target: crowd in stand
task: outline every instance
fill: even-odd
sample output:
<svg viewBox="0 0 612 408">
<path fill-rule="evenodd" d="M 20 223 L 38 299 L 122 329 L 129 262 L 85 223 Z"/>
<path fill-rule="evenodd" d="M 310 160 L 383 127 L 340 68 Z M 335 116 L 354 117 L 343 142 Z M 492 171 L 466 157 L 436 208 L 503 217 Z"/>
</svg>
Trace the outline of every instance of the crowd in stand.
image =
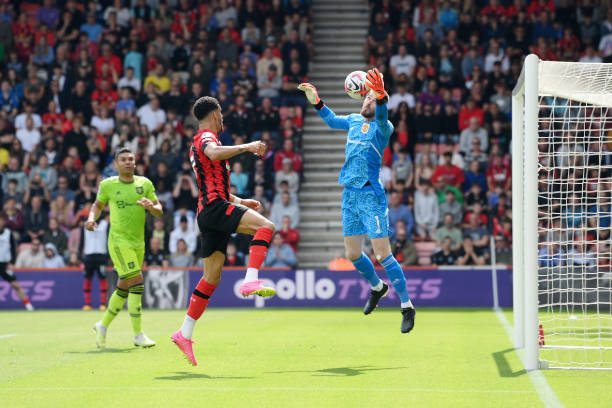
<svg viewBox="0 0 612 408">
<path fill-rule="evenodd" d="M 273 219 L 278 229 L 265 265 L 295 267 L 299 216 L 297 195 L 302 173 L 301 145 L 304 99 L 295 88 L 306 79 L 312 52 L 310 4 L 308 0 L 239 1 L 151 0 L 110 0 L 78 2 L 74 0 L 2 1 L 0 5 L 0 154 L 2 215 L 23 255 L 17 255 L 15 267 L 80 266 L 83 253 L 83 225 L 102 179 L 118 174 L 112 163 L 113 152 L 122 147 L 130 147 L 136 155 L 136 174 L 151 178 L 166 212 L 163 218 L 147 221 L 147 245 L 146 266 L 165 265 L 184 267 L 197 264 L 199 241 L 194 220 L 198 193 L 187 152 L 198 125 L 189 110 L 195 100 L 204 95 L 215 95 L 223 108 L 225 130 L 218 136 L 225 146 L 263 139 L 270 146 L 264 158 L 244 154 L 230 160 L 232 193 L 242 198 L 255 198 L 263 203 L 261 212 Z M 226 265 L 243 265 L 249 240 L 237 234 L 229 246 Z"/>
<path fill-rule="evenodd" d="M 104 1 L 36 0 L 0 2 L 0 152 L 2 217 L 24 251 L 15 266 L 80 265 L 82 254 L 82 225 L 102 179 L 117 174 L 111 159 L 116 148 L 128 146 L 136 153 L 137 174 L 150 177 L 166 210 L 163 219 L 147 221 L 147 265 L 187 266 L 196 263 L 199 243 L 193 214 L 198 193 L 186 152 L 198 125 L 188 111 L 198 96 L 215 95 L 221 103 L 227 128 L 219 135 L 224 145 L 263 140 L 271 147 L 263 159 L 241 154 L 231 161 L 231 193 L 263 202 L 262 210 L 279 227 L 265 264 L 272 266 L 295 266 L 299 218 L 298 193 L 302 169 L 301 154 L 304 99 L 295 87 L 306 80 L 312 52 L 312 24 L 309 0 L 108 0 Z M 602 0 L 544 0 L 370 0 L 370 28 L 363 47 L 368 66 L 377 66 L 384 74 L 395 132 L 384 155 L 381 177 L 389 196 L 393 252 L 404 266 L 420 262 L 414 242 L 436 243 L 431 260 L 436 265 L 481 265 L 490 261 L 489 238 L 493 236 L 498 260 L 509 260 L 512 239 L 510 130 L 511 90 L 518 78 L 525 54 L 533 53 L 545 60 L 595 62 L 612 62 L 612 12 Z M 227 265 L 243 265 L 248 241 L 239 235 L 228 246 Z"/>
<path fill-rule="evenodd" d="M 428 242 L 435 247 L 430 260 L 437 265 L 482 265 L 491 262 L 490 237 L 494 238 L 497 260 L 511 264 L 512 228 L 511 195 L 511 92 L 519 76 L 525 55 L 533 53 L 543 60 L 594 62 L 612 62 L 612 11 L 604 1 L 540 0 L 525 1 L 519 0 L 435 0 L 407 1 L 372 0 L 370 29 L 364 51 L 370 64 L 378 67 L 385 75 L 385 82 L 390 94 L 390 119 L 396 128 L 389 147 L 385 153 L 381 176 L 389 195 L 389 219 L 393 229 L 392 246 L 396 258 L 404 265 L 427 263 L 429 259 L 419 261 L 415 242 Z"/>
</svg>

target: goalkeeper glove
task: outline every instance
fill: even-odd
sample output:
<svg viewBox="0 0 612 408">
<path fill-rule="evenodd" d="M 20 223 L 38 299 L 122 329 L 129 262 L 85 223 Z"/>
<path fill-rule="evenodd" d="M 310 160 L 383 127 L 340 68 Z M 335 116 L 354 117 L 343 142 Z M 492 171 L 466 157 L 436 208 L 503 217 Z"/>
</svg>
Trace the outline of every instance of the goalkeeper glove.
<svg viewBox="0 0 612 408">
<path fill-rule="evenodd" d="M 313 105 L 317 105 L 320 101 L 316 88 L 311 84 L 309 83 L 300 83 L 302 84 L 298 85 L 298 89 L 304 92 L 306 97 L 311 104 Z"/>
<path fill-rule="evenodd" d="M 365 83 L 368 88 L 373 91 L 376 95 L 377 100 L 383 99 L 386 95 L 384 87 L 384 83 L 382 75 L 377 68 L 368 71 Z"/>
</svg>

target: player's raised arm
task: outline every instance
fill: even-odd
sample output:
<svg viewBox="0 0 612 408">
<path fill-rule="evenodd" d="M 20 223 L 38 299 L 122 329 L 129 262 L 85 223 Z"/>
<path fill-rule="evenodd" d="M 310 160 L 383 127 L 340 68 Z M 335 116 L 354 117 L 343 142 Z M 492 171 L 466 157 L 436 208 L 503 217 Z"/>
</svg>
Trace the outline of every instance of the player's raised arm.
<svg viewBox="0 0 612 408">
<path fill-rule="evenodd" d="M 377 126 L 381 133 L 388 138 L 393 132 L 393 126 L 388 120 L 388 109 L 387 105 L 388 99 L 388 95 L 385 90 L 383 77 L 377 68 L 368 71 L 366 78 L 366 86 L 376 94 L 376 103 L 375 118 Z"/>
<path fill-rule="evenodd" d="M 264 156 L 266 148 L 266 144 L 260 141 L 255 141 L 250 143 L 234 146 L 222 146 L 211 143 L 204 144 L 202 147 L 204 154 L 211 160 L 217 161 L 220 160 L 226 160 L 245 152 L 250 152 L 258 156 Z"/>
<path fill-rule="evenodd" d="M 347 130 L 349 129 L 349 124 L 347 116 L 338 116 L 328 107 L 322 102 L 318 95 L 316 88 L 311 83 L 303 83 L 298 86 L 298 89 L 304 92 L 307 99 L 317 110 L 320 116 L 331 128 Z"/>
</svg>

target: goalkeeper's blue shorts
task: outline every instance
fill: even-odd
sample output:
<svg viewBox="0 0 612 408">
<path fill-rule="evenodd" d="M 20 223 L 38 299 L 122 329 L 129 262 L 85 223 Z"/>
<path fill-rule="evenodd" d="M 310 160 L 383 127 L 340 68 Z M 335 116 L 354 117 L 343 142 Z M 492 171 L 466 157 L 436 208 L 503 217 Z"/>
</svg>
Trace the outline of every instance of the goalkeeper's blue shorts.
<svg viewBox="0 0 612 408">
<path fill-rule="evenodd" d="M 361 189 L 356 189 L 345 187 L 342 197 L 342 210 L 343 236 L 351 236 L 367 234 L 369 238 L 376 238 L 387 237 L 390 235 L 389 231 L 388 208 L 386 197 L 384 193 L 380 194 L 376 194 L 371 187 L 365 187 Z"/>
</svg>

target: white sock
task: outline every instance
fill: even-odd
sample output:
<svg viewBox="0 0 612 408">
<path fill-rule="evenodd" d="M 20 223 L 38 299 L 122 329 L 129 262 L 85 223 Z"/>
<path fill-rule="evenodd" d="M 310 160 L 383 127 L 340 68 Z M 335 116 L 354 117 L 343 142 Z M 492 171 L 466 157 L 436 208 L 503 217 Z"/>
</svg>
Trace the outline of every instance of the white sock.
<svg viewBox="0 0 612 408">
<path fill-rule="evenodd" d="M 258 269 L 250 267 L 247 269 L 245 277 L 244 282 L 250 282 L 258 280 Z"/>
<path fill-rule="evenodd" d="M 403 302 L 402 301 L 401 306 L 402 310 L 404 308 L 414 308 L 413 304 L 412 303 L 410 299 L 408 302 Z"/>
<path fill-rule="evenodd" d="M 182 326 L 180 330 L 184 338 L 189 339 L 191 339 L 195 325 L 195 323 L 198 321 L 187 315 L 186 316 Z"/>
<path fill-rule="evenodd" d="M 379 283 L 371 288 L 375 291 L 379 291 L 383 289 L 383 281 L 381 280 L 379 280 Z"/>
<path fill-rule="evenodd" d="M 106 336 L 107 332 L 107 327 L 103 326 L 105 325 L 100 324 L 100 326 L 99 326 L 101 331 L 104 336 Z"/>
</svg>

